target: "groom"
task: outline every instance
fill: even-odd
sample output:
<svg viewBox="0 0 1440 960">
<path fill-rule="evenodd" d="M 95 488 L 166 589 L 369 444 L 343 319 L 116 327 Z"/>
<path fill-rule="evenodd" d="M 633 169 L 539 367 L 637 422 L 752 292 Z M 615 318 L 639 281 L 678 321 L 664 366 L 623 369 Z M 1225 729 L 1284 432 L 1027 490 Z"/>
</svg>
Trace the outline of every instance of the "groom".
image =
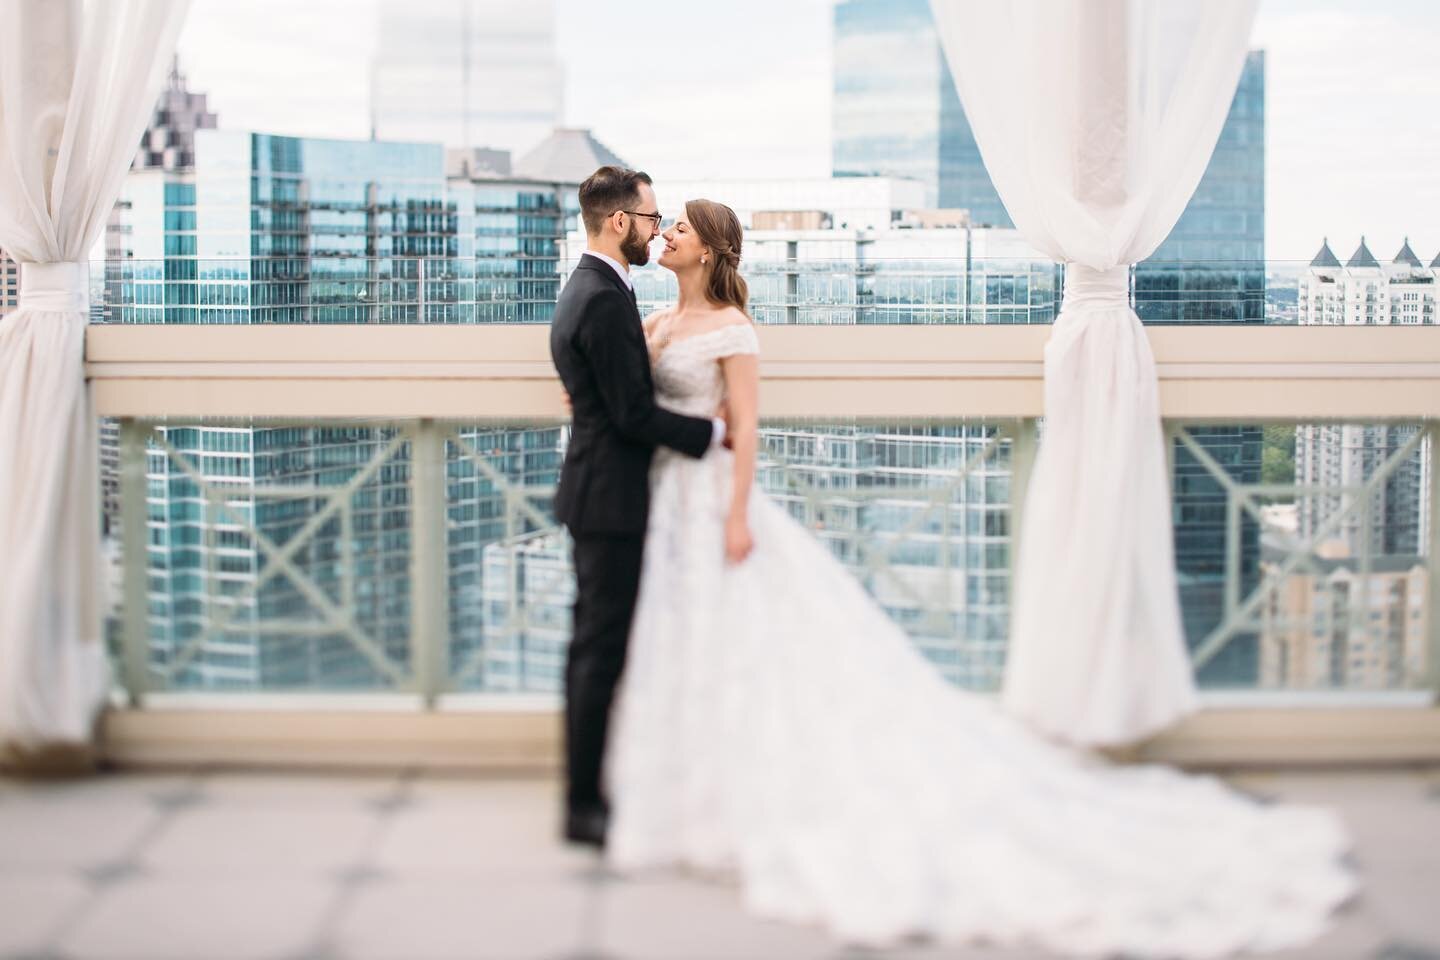
<svg viewBox="0 0 1440 960">
<path fill-rule="evenodd" d="M 650 241 L 659 233 L 660 216 L 649 176 L 617 166 L 602 166 L 579 186 L 579 199 L 588 245 L 560 295 L 549 337 L 552 359 L 570 399 L 574 420 L 555 499 L 555 515 L 571 533 L 577 590 L 565 682 L 566 813 L 563 833 L 568 841 L 603 847 L 609 811 L 600 782 L 611 704 L 625 661 L 627 640 L 637 596 L 649 502 L 648 473 L 654 449 L 661 444 L 696 458 L 724 439 L 725 423 L 671 413 L 656 406 L 647 349 L 628 268 L 648 262 Z"/>
</svg>

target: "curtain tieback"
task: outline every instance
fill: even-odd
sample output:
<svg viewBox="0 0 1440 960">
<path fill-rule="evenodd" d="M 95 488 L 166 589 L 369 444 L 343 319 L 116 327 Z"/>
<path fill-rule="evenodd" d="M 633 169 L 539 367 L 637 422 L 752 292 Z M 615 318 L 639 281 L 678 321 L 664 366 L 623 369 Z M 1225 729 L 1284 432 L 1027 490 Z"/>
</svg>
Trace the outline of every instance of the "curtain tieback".
<svg viewBox="0 0 1440 960">
<path fill-rule="evenodd" d="M 67 312 L 74 311 L 89 312 L 89 263 L 82 261 L 72 262 L 20 263 L 19 309 Z"/>
<path fill-rule="evenodd" d="M 1061 310 L 1080 308 L 1116 308 L 1127 309 L 1129 305 L 1129 264 L 1121 264 L 1106 270 L 1098 270 L 1077 262 L 1070 262 L 1065 265 L 1065 287 Z"/>
</svg>

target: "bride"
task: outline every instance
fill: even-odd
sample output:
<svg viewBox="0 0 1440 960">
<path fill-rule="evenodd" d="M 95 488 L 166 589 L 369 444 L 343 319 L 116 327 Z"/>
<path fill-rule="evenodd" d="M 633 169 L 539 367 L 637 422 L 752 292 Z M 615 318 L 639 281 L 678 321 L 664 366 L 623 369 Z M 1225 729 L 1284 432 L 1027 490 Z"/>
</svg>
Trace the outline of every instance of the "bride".
<svg viewBox="0 0 1440 960">
<path fill-rule="evenodd" d="M 1048 948 L 1071 956 L 1112 954 L 1196 958 L 1300 944 L 1322 932 L 1332 909 L 1351 894 L 1355 881 L 1340 862 L 1348 841 L 1334 815 L 1322 810 L 1261 805 L 1232 792 L 1218 780 L 1157 766 L 1121 767 L 1042 739 L 1005 715 L 991 699 L 959 690 L 945 681 L 821 543 L 756 488 L 758 341 L 746 311 L 746 285 L 737 272 L 743 232 L 733 210 L 696 199 L 667 231 L 660 263 L 678 277 L 679 302 L 644 321 L 659 405 L 703 417 L 728 402 L 734 447 L 695 461 L 661 448 L 651 467 L 652 498 L 640 589 L 605 774 L 612 806 L 607 858 L 621 872 L 678 867 L 735 880 L 747 907 L 762 915 L 822 926 L 847 942 L 882 947 L 910 937 Z"/>
</svg>

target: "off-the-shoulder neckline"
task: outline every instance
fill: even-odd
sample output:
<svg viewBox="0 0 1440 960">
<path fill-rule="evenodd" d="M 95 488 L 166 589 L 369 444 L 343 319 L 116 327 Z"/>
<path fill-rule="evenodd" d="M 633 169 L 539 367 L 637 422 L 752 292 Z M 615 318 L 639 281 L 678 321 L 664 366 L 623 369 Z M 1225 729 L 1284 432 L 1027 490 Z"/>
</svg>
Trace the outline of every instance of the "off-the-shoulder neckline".
<svg viewBox="0 0 1440 960">
<path fill-rule="evenodd" d="M 667 342 L 661 352 L 668 350 L 688 341 L 699 339 L 736 328 L 753 327 L 753 322 L 740 322 L 728 323 L 702 333 L 689 335 L 678 339 L 674 338 Z"/>
</svg>

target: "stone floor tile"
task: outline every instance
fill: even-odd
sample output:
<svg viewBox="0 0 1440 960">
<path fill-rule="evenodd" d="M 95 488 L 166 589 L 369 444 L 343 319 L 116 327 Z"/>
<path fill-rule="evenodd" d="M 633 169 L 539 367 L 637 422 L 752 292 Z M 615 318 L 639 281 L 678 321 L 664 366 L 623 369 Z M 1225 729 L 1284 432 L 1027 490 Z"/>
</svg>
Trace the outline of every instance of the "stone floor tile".
<svg viewBox="0 0 1440 960">
<path fill-rule="evenodd" d="M 240 872 L 267 877 L 299 878 L 336 872 L 363 858 L 379 824 L 376 817 L 359 804 L 337 800 L 334 804 L 289 807 L 222 805 L 204 805 L 179 815 L 139 852 L 143 866 L 156 873 L 206 876 L 229 872 Z"/>
<path fill-rule="evenodd" d="M 573 878 L 597 863 L 597 855 L 585 849 L 566 845 L 560 841 L 558 820 L 551 810 L 542 814 L 533 809 L 505 811 L 493 803 L 427 805 L 423 802 L 395 813 L 374 849 L 374 863 L 382 869 L 408 876 L 437 876 L 460 874 L 475 877 L 564 880 Z"/>
<path fill-rule="evenodd" d="M 106 801 L 88 800 L 78 802 L 28 796 L 21 800 L 10 799 L 0 805 L 0 875 L 23 870 L 74 870 L 120 859 L 153 828 L 161 814 L 146 800 L 127 795 Z"/>
<path fill-rule="evenodd" d="M 1390 939 L 1425 945 L 1440 950 L 1440 881 L 1440 860 L 1432 858 L 1429 862 L 1387 865 L 1376 868 L 1367 879 L 1365 892 L 1366 908 Z"/>
<path fill-rule="evenodd" d="M 779 960 L 831 960 L 843 946 L 819 930 L 798 925 L 769 921 L 750 916 L 741 907 L 736 889 L 723 884 L 677 879 L 669 881 L 616 881 L 601 886 L 599 946 L 604 954 L 634 960 L 758 960 L 772 958 Z"/>
<path fill-rule="evenodd" d="M 409 795 L 418 805 L 439 807 L 455 805 L 469 807 L 480 805 L 487 809 L 543 812 L 545 816 L 557 816 L 561 808 L 562 791 L 558 780 L 546 778 L 467 777 L 422 773 L 409 782 Z"/>
<path fill-rule="evenodd" d="M 82 777 L 48 780 L 0 778 L 0 809 L 10 802 L 38 801 L 52 803 L 104 804 L 129 800 L 145 802 L 165 793 L 184 788 L 196 782 L 197 778 L 192 772 L 108 772 Z"/>
<path fill-rule="evenodd" d="M 319 771 L 302 773 L 257 771 L 238 771 L 213 774 L 204 778 L 203 791 L 207 801 L 226 805 L 299 807 L 340 805 L 346 807 L 373 802 L 394 794 L 402 779 L 394 774 L 352 775 Z"/>
<path fill-rule="evenodd" d="M 368 885 L 350 901 L 331 935 L 338 952 L 349 960 L 488 960 L 554 960 L 582 953 L 582 917 L 589 891 L 574 882 L 468 882 L 453 878 L 445 880 L 406 880 Z"/>
<path fill-rule="evenodd" d="M 298 882 L 267 878 L 262 883 L 253 878 L 151 876 L 118 887 L 107 893 L 60 943 L 61 952 L 78 960 L 268 960 L 284 955 L 297 954 L 314 941 L 319 924 L 335 894 L 334 884 L 321 881 Z"/>
<path fill-rule="evenodd" d="M 53 934 L 58 933 L 60 923 L 91 896 L 89 888 L 81 877 L 59 874 L 33 874 L 21 876 L 0 875 L 0 956 L 39 953 L 47 947 Z"/>
</svg>

